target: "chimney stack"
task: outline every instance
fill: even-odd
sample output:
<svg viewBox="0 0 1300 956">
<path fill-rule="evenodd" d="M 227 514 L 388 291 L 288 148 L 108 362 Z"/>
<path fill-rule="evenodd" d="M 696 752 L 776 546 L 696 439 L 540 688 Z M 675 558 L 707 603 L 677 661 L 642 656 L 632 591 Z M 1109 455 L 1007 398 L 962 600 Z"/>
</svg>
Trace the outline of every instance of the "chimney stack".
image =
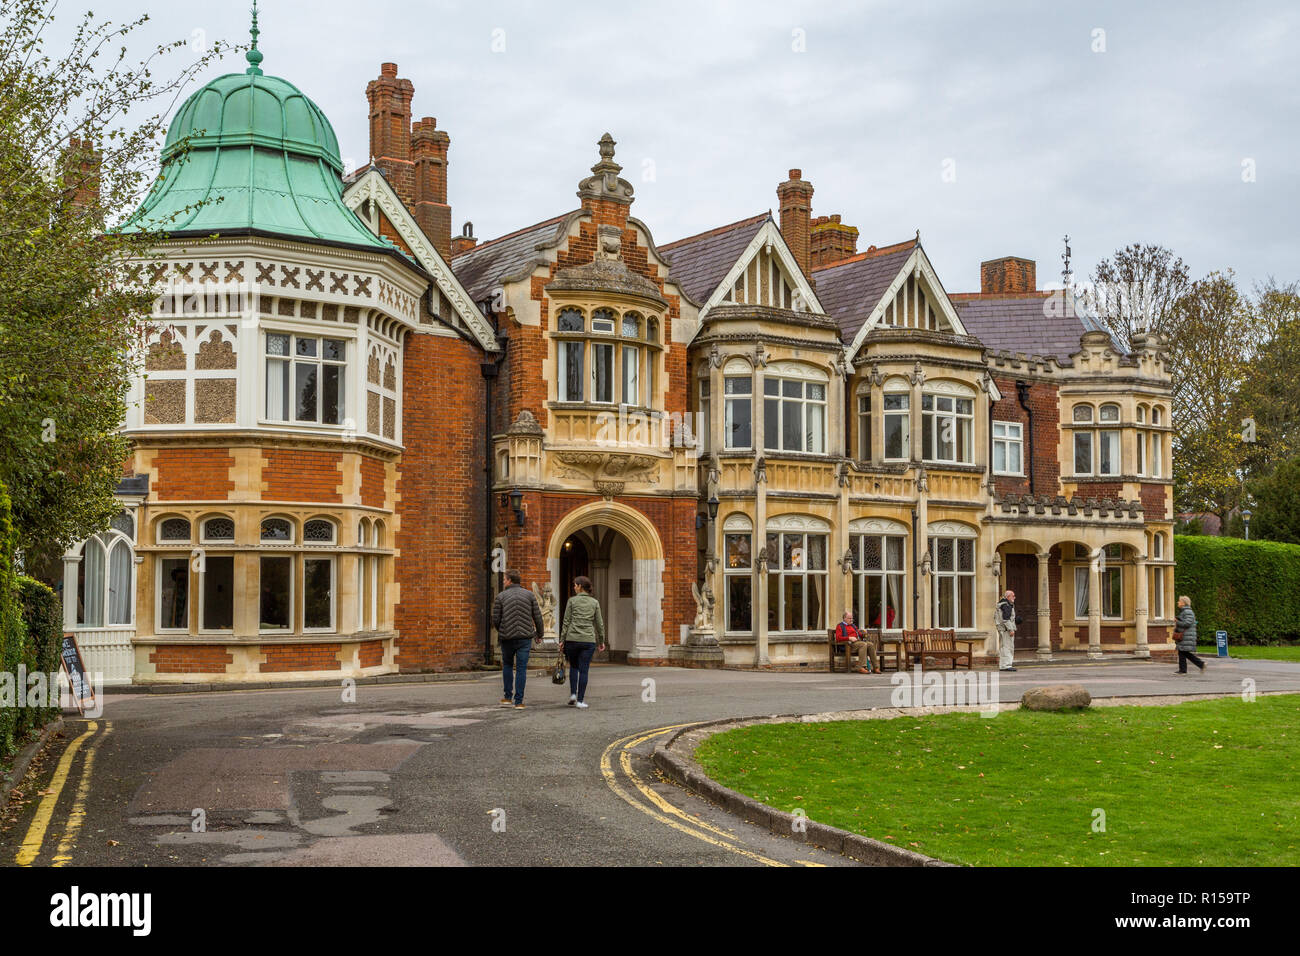
<svg viewBox="0 0 1300 956">
<path fill-rule="evenodd" d="M 91 140 L 72 136 L 63 155 L 63 176 L 69 184 L 66 195 L 73 208 L 83 215 L 100 216 L 101 186 L 101 169 L 103 154 L 96 148 Z"/>
<path fill-rule="evenodd" d="M 411 156 L 414 167 L 414 193 L 413 216 L 446 261 L 452 256 L 451 232 L 451 210 L 447 200 L 447 173 L 449 138 L 448 133 L 436 129 L 436 119 L 426 116 L 413 125 L 411 131 Z"/>
<path fill-rule="evenodd" d="M 411 153 L 411 102 L 414 91 L 413 85 L 409 80 L 398 77 L 396 63 L 382 63 L 380 77 L 367 83 L 366 94 L 369 106 L 370 154 L 374 166 L 383 172 L 396 193 L 408 207 L 413 204 L 415 197 L 415 179 Z"/>
<path fill-rule="evenodd" d="M 801 169 L 789 169 L 789 179 L 777 186 L 780 214 L 780 229 L 802 271 L 807 275 L 810 270 L 810 216 L 813 185 L 801 179 Z"/>
<path fill-rule="evenodd" d="M 812 220 L 809 239 L 810 249 L 809 255 L 811 268 L 816 269 L 842 261 L 855 255 L 859 232 L 857 228 L 843 224 L 839 214 L 828 216 L 822 216 Z"/>
<path fill-rule="evenodd" d="M 1018 257 L 1003 257 L 981 262 L 981 293 L 986 294 L 1009 293 L 1031 293 L 1036 291 L 1036 265 L 1035 261 Z"/>
<path fill-rule="evenodd" d="M 473 226 L 472 222 L 467 221 L 463 227 L 461 235 L 452 238 L 451 243 L 451 252 L 452 256 L 458 256 L 476 247 L 478 239 L 473 235 Z"/>
</svg>

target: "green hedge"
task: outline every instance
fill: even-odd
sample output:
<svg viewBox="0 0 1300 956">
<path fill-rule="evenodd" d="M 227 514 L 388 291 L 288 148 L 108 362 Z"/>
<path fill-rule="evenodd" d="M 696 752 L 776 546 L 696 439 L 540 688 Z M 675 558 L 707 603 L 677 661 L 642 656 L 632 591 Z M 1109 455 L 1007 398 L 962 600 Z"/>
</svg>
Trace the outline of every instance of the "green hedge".
<svg viewBox="0 0 1300 956">
<path fill-rule="evenodd" d="M 1207 644 L 1213 643 L 1216 630 L 1227 630 L 1229 644 L 1275 644 L 1300 640 L 1300 545 L 1202 536 L 1175 536 L 1175 595 L 1189 595 L 1198 621 L 1198 639 Z"/>
<path fill-rule="evenodd" d="M 29 674 L 41 673 L 47 675 L 58 672 L 62 632 L 62 614 L 59 599 L 49 587 L 33 579 L 16 575 L 14 571 L 12 526 L 10 520 L 10 502 L 4 488 L 0 485 L 0 668 L 14 695 L 13 707 L 7 699 L 0 702 L 0 759 L 9 757 L 27 736 L 58 714 L 57 684 L 47 686 L 47 706 L 41 709 L 17 706 L 26 702 L 26 688 L 19 686 L 18 678 L 20 666 Z"/>
</svg>

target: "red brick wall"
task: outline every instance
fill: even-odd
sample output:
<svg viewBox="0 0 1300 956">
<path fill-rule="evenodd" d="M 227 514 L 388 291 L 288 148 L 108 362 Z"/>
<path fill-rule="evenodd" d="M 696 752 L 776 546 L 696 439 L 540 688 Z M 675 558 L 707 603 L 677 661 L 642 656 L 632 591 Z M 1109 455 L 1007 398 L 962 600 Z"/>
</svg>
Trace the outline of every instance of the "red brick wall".
<svg viewBox="0 0 1300 956">
<path fill-rule="evenodd" d="M 361 483 L 360 488 L 360 495 L 362 504 L 368 507 L 383 507 L 385 503 L 385 483 L 386 467 L 383 461 L 368 457 L 362 457 L 360 464 Z"/>
<path fill-rule="evenodd" d="M 159 645 L 150 653 L 149 662 L 155 664 L 157 673 L 224 673 L 227 665 L 233 663 L 233 657 L 224 645 L 186 645 Z"/>
<path fill-rule="evenodd" d="M 329 503 L 341 503 L 342 457 L 340 453 L 271 448 L 263 451 L 263 465 L 262 478 L 265 489 L 263 500 L 299 501 Z"/>
<path fill-rule="evenodd" d="M 1048 574 L 1049 580 L 1049 594 L 1051 641 L 1053 649 L 1062 649 L 1062 633 L 1061 629 L 1063 610 L 1061 603 L 1061 585 L 1062 575 L 1061 550 L 1059 545 L 1050 549 Z"/>
<path fill-rule="evenodd" d="M 313 644 L 261 645 L 267 661 L 260 664 L 260 671 L 265 673 L 303 671 L 335 671 L 341 668 L 338 657 L 341 645 L 337 643 L 327 644 Z"/>
<path fill-rule="evenodd" d="M 235 461 L 226 448 L 164 448 L 155 453 L 154 464 L 158 477 L 156 488 L 158 500 L 226 500 L 235 483 L 230 479 L 230 470 Z"/>
<path fill-rule="evenodd" d="M 1143 483 L 1140 487 L 1140 498 L 1144 511 L 1144 517 L 1147 522 L 1166 520 L 1168 512 L 1168 500 L 1169 486 L 1165 485 Z"/>
<path fill-rule="evenodd" d="M 383 640 L 362 642 L 358 649 L 359 665 L 364 668 L 382 665 L 384 653 Z"/>
<path fill-rule="evenodd" d="M 1029 385 L 1028 401 L 1034 416 L 1033 455 L 1035 495 L 1060 495 L 1060 469 L 1058 457 L 1060 412 L 1056 385 L 1034 382 Z M 1015 379 L 998 377 L 996 383 L 1003 399 L 993 404 L 993 420 L 1022 423 L 1024 436 L 1025 478 L 995 476 L 995 486 L 999 494 L 1030 494 L 1028 475 L 1029 452 L 1028 415 L 1020 405 Z"/>
<path fill-rule="evenodd" d="M 1122 492 L 1123 488 L 1122 484 L 1115 482 L 1102 482 L 1082 480 L 1078 484 L 1077 497 L 1085 500 L 1090 498 L 1115 500 L 1123 497 Z"/>
<path fill-rule="evenodd" d="M 401 672 L 441 670 L 467 666 L 481 657 L 487 626 L 484 604 L 486 597 L 484 423 L 486 393 L 479 366 L 483 353 L 461 338 L 415 334 L 408 336 L 404 349 L 403 399 L 404 405 L 403 435 L 405 450 L 399 469 L 397 486 L 400 529 L 396 536 L 396 571 L 401 596 L 395 612 L 395 626 L 399 633 L 396 661 Z M 447 409 L 456 409 L 456 417 L 448 417 Z"/>
</svg>

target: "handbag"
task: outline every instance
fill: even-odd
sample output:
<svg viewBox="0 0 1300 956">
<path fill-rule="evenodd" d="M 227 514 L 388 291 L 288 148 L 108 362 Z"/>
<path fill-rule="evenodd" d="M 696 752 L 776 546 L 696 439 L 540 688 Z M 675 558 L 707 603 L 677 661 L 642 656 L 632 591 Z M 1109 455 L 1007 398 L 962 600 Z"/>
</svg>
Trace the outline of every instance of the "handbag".
<svg viewBox="0 0 1300 956">
<path fill-rule="evenodd" d="M 560 685 L 566 682 L 566 675 L 564 665 L 564 659 L 562 655 L 556 663 L 551 676 L 552 684 Z"/>
</svg>

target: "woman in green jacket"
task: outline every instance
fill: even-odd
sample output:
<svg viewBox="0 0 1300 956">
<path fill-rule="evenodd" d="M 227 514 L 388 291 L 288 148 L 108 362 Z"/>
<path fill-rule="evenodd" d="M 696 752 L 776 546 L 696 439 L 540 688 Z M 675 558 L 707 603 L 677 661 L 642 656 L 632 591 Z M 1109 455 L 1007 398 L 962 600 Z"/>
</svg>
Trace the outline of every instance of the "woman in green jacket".
<svg viewBox="0 0 1300 956">
<path fill-rule="evenodd" d="M 589 664 L 596 650 L 605 650 L 605 629 L 600 604 L 591 594 L 592 583 L 587 576 L 578 576 L 574 582 L 574 595 L 566 604 L 561 634 L 561 649 L 569 664 L 569 671 L 571 695 L 568 704 L 583 709 L 588 707 L 584 700 L 588 679 Z"/>
</svg>

